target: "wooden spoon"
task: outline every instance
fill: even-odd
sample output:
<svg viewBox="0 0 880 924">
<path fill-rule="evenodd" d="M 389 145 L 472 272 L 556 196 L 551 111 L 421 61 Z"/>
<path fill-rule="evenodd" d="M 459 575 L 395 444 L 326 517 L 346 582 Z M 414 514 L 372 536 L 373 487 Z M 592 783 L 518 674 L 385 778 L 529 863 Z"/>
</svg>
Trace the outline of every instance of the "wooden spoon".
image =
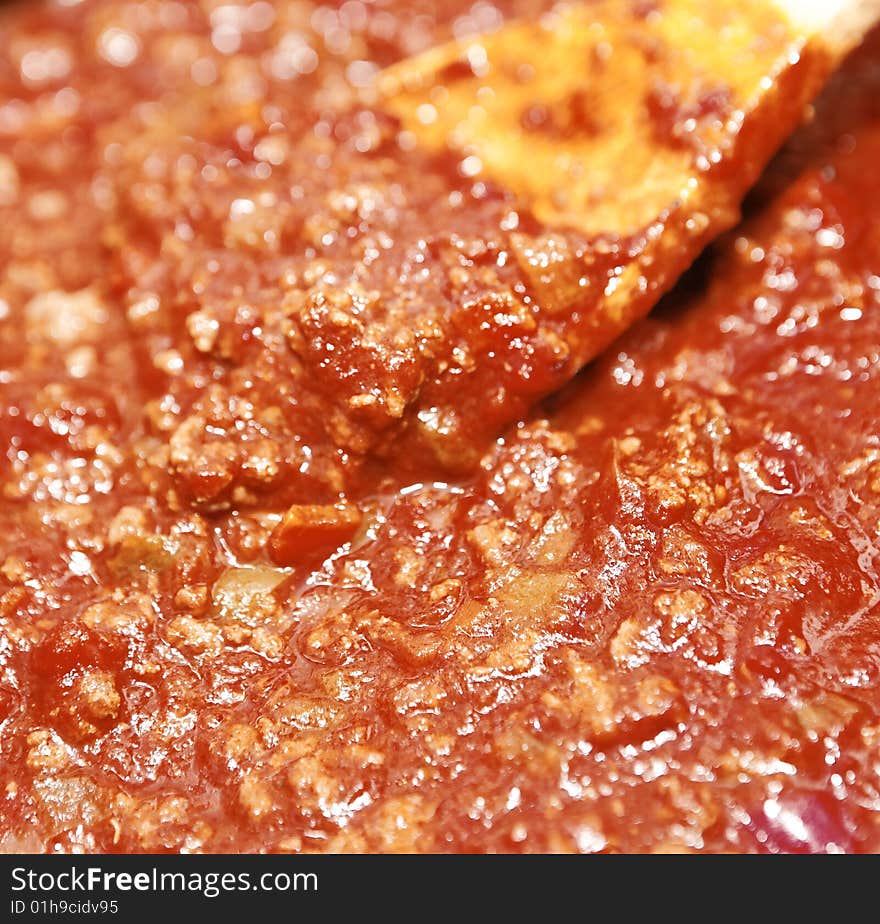
<svg viewBox="0 0 880 924">
<path fill-rule="evenodd" d="M 490 181 L 513 192 L 544 227 L 585 236 L 584 248 L 551 234 L 517 254 L 536 295 L 539 325 L 553 316 L 554 337 L 561 334 L 569 352 L 555 383 L 568 378 L 660 298 L 712 238 L 737 222 L 740 202 L 775 151 L 804 116 L 805 108 L 833 69 L 880 17 L 879 0 L 599 0 L 565 6 L 536 23 L 514 22 L 491 34 L 439 46 L 381 72 L 371 98 L 399 118 L 416 145 L 433 150 L 452 149 L 461 157 L 459 171 L 477 182 Z M 431 416 L 423 414 L 409 426 L 410 437 L 432 443 L 446 463 L 451 461 Z M 599 253 L 608 253 L 609 241 L 619 242 L 613 273 L 592 292 L 588 269 Z M 454 428 L 472 436 L 480 422 L 462 420 L 459 406 Z M 523 409 L 510 401 L 510 419 Z M 465 374 L 456 385 L 460 396 Z"/>
</svg>

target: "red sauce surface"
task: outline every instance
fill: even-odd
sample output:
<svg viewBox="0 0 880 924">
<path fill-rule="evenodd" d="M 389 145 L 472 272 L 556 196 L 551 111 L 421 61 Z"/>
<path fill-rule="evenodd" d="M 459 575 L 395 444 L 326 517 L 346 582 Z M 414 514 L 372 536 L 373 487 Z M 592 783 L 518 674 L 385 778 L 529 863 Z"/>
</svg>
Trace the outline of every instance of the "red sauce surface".
<svg viewBox="0 0 880 924">
<path fill-rule="evenodd" d="M 469 476 L 443 479 L 414 460 L 348 463 L 361 452 L 359 417 L 338 421 L 337 455 L 311 454 L 291 444 L 290 433 L 326 432 L 322 348 L 308 326 L 336 315 L 337 347 L 370 301 L 297 305 L 294 324 L 265 327 L 314 354 L 315 405 L 273 413 L 288 376 L 254 322 L 274 311 L 277 280 L 310 267 L 264 251 L 279 210 L 228 210 L 246 180 L 213 137 L 188 142 L 178 128 L 203 98 L 201 80 L 241 94 L 260 76 L 255 98 L 272 106 L 274 78 L 303 93 L 302 112 L 326 108 L 334 146 L 383 145 L 383 124 L 337 113 L 353 61 L 388 62 L 501 13 L 484 3 L 432 17 L 428 8 L 249 6 L 247 29 L 193 3 L 92 3 L 7 9 L 14 36 L 0 60 L 0 309 L 0 845 L 3 849 L 117 851 L 877 851 L 880 638 L 876 554 L 880 468 L 876 375 L 880 356 L 878 233 L 870 214 L 880 199 L 880 74 L 876 39 L 834 81 L 808 127 L 774 165 L 742 226 L 721 242 L 657 313 L 625 337 L 563 394 L 503 435 Z M 407 273 L 419 276 L 419 214 L 441 224 L 464 209 L 477 225 L 503 222 L 510 205 L 498 189 L 439 196 L 429 175 L 418 208 L 368 200 L 409 244 Z M 317 214 L 314 234 L 336 234 L 367 201 L 332 168 L 306 176 L 337 204 Z M 463 285 L 514 286 L 493 256 L 485 279 L 474 241 L 448 241 L 470 261 Z M 222 214 L 190 248 L 173 206 Z M 421 282 L 458 306 L 443 255 L 432 254 Z M 351 369 L 384 381 L 383 355 L 353 351 Z M 235 174 L 215 201 L 204 166 Z M 326 152 L 315 133 L 299 152 L 317 162 Z M 237 139 L 253 171 L 260 140 Z M 346 272 L 345 254 L 330 248 L 330 272 Z M 357 505 L 336 495 L 357 477 Z M 463 317 L 468 342 L 479 341 L 480 324 Z M 305 67 L 292 84 L 272 68 Z M 251 105 L 211 93 L 216 106 Z M 286 28 L 261 27 L 273 11 Z M 152 295 L 184 291 L 180 304 Z M 260 259 L 246 255 L 256 234 Z"/>
<path fill-rule="evenodd" d="M 189 86 L 131 93 L 138 103 L 94 132 L 99 158 L 93 173 L 106 212 L 99 228 L 109 266 L 103 289 L 125 305 L 150 435 L 172 482 L 175 503 L 212 510 L 363 497 L 390 467 L 413 478 L 472 469 L 493 438 L 541 398 L 567 383 L 613 336 L 650 308 L 717 230 L 734 222 L 735 210 L 722 194 L 700 198 L 692 213 L 675 200 L 692 174 L 703 186 L 720 173 L 735 190 L 748 185 L 768 152 L 751 140 L 734 146 L 736 105 L 746 105 L 731 88 L 696 86 L 683 92 L 658 81 L 625 107 L 643 108 L 657 149 L 690 147 L 678 171 L 681 186 L 660 181 L 660 203 L 645 221 L 590 234 L 542 222 L 490 172 L 472 175 L 464 150 L 435 153 L 387 107 L 363 104 L 358 95 L 383 65 L 409 48 L 376 45 L 372 32 L 383 15 L 404 34 L 414 10 L 362 7 L 312 12 L 307 23 L 330 29 L 324 41 L 338 52 L 321 57 L 299 32 L 304 11 L 283 5 L 236 13 L 221 7 L 211 13 L 211 42 L 193 21 L 182 39 L 163 29 L 157 59 L 191 61 Z M 501 11 L 477 6 L 468 18 L 422 25 L 424 42 L 503 22 Z M 622 44 L 645 23 L 624 4 L 596 7 L 608 21 L 607 41 Z M 651 45 L 641 53 L 658 75 L 675 75 L 685 57 L 661 37 L 638 35 Z M 771 66 L 789 47 L 787 33 L 775 24 L 758 61 Z M 807 53 L 787 80 L 812 85 L 811 68 L 822 73 L 826 66 Z M 786 124 L 797 113 L 788 84 L 769 118 Z M 653 257 L 648 241 L 660 231 L 679 245 Z M 618 283 L 632 296 L 614 312 L 604 306 Z M 555 146 L 578 134 L 574 123 L 551 132 Z M 344 42 L 336 32 L 351 19 L 360 29 Z M 456 87 L 456 75 L 443 72 L 435 89 Z M 144 80 L 147 61 L 128 64 Z M 530 3 L 511 10 L 526 15 Z"/>
</svg>

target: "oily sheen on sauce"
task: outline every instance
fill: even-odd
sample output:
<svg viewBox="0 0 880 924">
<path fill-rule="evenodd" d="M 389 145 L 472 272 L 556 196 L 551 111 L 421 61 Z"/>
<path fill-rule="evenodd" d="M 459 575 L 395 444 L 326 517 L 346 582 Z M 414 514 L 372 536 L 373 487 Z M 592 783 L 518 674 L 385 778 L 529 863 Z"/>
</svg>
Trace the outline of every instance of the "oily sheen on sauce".
<svg viewBox="0 0 880 924">
<path fill-rule="evenodd" d="M 348 272 L 345 229 L 372 220 L 367 261 L 388 235 L 405 243 L 383 271 L 462 303 L 461 292 L 516 289 L 505 191 L 480 187 L 413 154 L 405 172 L 394 127 L 349 107 L 353 88 L 379 67 L 457 32 L 498 24 L 505 14 L 531 11 L 445 4 L 224 7 L 167 2 L 8 7 L 12 39 L 0 63 L 0 846 L 5 850 L 204 851 L 877 851 L 880 631 L 875 547 L 880 491 L 879 41 L 859 52 L 825 93 L 813 121 L 779 157 L 749 207 L 749 217 L 711 253 L 659 311 L 620 340 L 560 395 L 482 449 L 470 474 L 450 476 L 432 460 L 363 452 L 387 417 L 388 399 L 374 417 L 329 419 L 348 380 L 325 381 L 319 356 L 305 408 L 291 383 L 290 345 L 343 342 L 352 325 L 371 317 L 369 292 L 337 304 L 338 293 L 326 275 Z M 253 190 L 269 191 L 298 137 L 297 156 L 309 161 L 299 215 L 294 195 L 282 211 L 317 252 L 296 265 L 285 258 L 286 226 Z M 506 300 L 489 311 L 498 328 L 464 317 L 466 339 L 506 349 L 529 323 Z M 388 375 L 383 349 L 396 334 L 361 330 L 351 343 L 352 374 Z M 337 293 L 296 307 L 296 324 L 273 314 L 284 279 Z M 252 108 L 287 127 L 260 137 L 199 112 Z M 390 146 L 354 184 L 344 156 L 323 160 L 329 150 Z M 537 351 L 529 377 L 555 367 Z M 397 389 L 413 369 L 392 369 Z"/>
</svg>

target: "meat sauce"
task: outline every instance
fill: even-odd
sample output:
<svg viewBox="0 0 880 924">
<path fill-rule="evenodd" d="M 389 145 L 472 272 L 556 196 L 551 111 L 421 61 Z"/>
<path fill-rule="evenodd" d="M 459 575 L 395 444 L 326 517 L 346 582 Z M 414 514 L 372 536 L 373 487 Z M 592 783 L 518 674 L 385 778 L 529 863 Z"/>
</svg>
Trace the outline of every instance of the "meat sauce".
<svg viewBox="0 0 880 924">
<path fill-rule="evenodd" d="M 878 232 L 870 213 L 880 201 L 880 76 L 877 37 L 846 66 L 754 196 L 747 221 L 721 241 L 655 314 L 616 343 L 569 388 L 507 431 L 466 475 L 451 477 L 416 459 L 369 461 L 351 417 L 339 422 L 333 453 L 311 452 L 310 433 L 326 433 L 329 404 L 278 406 L 288 375 L 255 328 L 276 303 L 278 279 L 310 268 L 289 265 L 275 207 L 226 188 L 219 221 L 184 228 L 172 206 L 211 210 L 207 179 L 228 168 L 227 143 L 179 131 L 202 107 L 273 106 L 292 79 L 306 112 L 326 112 L 332 145 L 385 145 L 383 121 L 342 114 L 365 63 L 381 66 L 454 33 L 498 25 L 506 9 L 445 5 L 441 22 L 425 7 L 208 5 L 92 3 L 5 10 L 13 39 L 0 62 L 0 253 L 0 364 L 3 504 L 0 509 L 0 846 L 6 851 L 619 851 L 854 852 L 878 850 L 880 593 L 876 546 L 880 483 L 877 372 L 880 356 Z M 266 328 L 308 349 L 327 349 L 308 327 L 336 330 L 336 346 L 369 307 L 348 295 L 297 306 L 298 324 Z M 440 196 L 428 177 L 419 209 L 502 224 L 511 208 L 505 191 L 466 185 Z M 309 181 L 340 191 L 309 233 L 339 235 L 352 214 L 395 205 L 366 199 L 329 169 Z M 437 254 L 419 256 L 414 243 L 409 273 L 457 304 Z M 259 139 L 244 134 L 237 141 L 255 166 L 283 160 L 286 132 Z M 382 384 L 386 358 L 356 353 L 350 367 L 376 375 L 385 418 L 397 399 Z M 470 277 L 482 266 L 478 243 L 460 240 Z M 312 130 L 307 154 L 317 166 L 327 149 Z M 510 283 L 493 253 L 491 287 Z M 403 236 L 419 214 L 398 208 Z M 310 372 L 321 395 L 321 359 Z"/>
<path fill-rule="evenodd" d="M 139 347 L 146 425 L 166 460 L 179 503 L 209 510 L 359 498 L 374 490 L 378 472 L 408 468 L 410 477 L 471 470 L 491 440 L 541 398 L 563 385 L 615 335 L 647 311 L 711 238 L 734 222 L 739 198 L 767 158 L 765 132 L 740 131 L 738 118 L 782 60 L 800 48 L 781 22 L 767 22 L 763 40 L 746 46 L 747 76 L 736 78 L 701 49 L 702 68 L 686 68 L 690 51 L 675 48 L 675 29 L 649 29 L 649 9 L 634 17 L 627 2 L 590 6 L 603 28 L 596 40 L 568 51 L 573 67 L 592 54 L 598 63 L 585 75 L 603 106 L 591 103 L 596 148 L 611 149 L 633 129 L 633 147 L 644 154 L 626 176 L 595 176 L 587 230 L 572 228 L 556 213 L 540 221 L 525 198 L 472 168 L 473 157 L 429 143 L 404 103 L 365 101 L 380 65 L 367 48 L 349 50 L 342 83 L 338 65 L 321 66 L 314 52 L 286 48 L 298 33 L 283 32 L 279 42 L 310 79 L 292 82 L 285 52 L 262 53 L 257 62 L 234 54 L 225 74 L 185 93 L 165 93 L 98 132 L 104 162 L 97 174 L 110 213 L 102 230 L 116 289 Z M 784 126 L 800 114 L 791 97 L 803 98 L 826 70 L 823 55 L 802 50 L 799 65 L 785 70 L 766 118 Z M 580 130 L 572 124 L 534 126 L 513 148 L 556 152 Z M 433 88 L 470 99 L 466 75 L 445 69 Z M 544 89 L 527 81 L 510 94 L 526 114 Z M 717 26 L 753 21 L 754 9 L 723 8 Z M 633 189 L 633 203 L 607 193 L 613 181 Z M 452 134 L 440 116 L 431 136 Z M 220 36 L 230 14 L 214 14 Z M 689 205 L 674 204 L 683 189 L 690 192 Z M 686 92 L 670 83 L 676 76 L 689 86 Z M 633 100 L 617 98 L 632 83 Z"/>
</svg>

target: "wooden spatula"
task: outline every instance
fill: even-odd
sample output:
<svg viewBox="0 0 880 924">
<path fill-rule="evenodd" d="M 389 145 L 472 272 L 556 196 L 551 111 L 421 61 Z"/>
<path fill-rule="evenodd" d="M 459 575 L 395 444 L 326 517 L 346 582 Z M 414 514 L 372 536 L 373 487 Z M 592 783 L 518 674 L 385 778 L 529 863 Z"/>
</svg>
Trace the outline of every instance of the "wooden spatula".
<svg viewBox="0 0 880 924">
<path fill-rule="evenodd" d="M 736 222 L 740 202 L 776 149 L 804 116 L 805 108 L 834 67 L 880 17 L 880 0 L 598 0 L 565 6 L 537 23 L 511 23 L 495 33 L 437 47 L 381 73 L 372 99 L 397 116 L 419 147 L 458 152 L 460 174 L 512 190 L 545 231 L 513 247 L 535 299 L 537 324 L 565 340 L 567 355 L 559 362 L 553 384 L 562 384 L 637 317 L 647 312 L 712 238 Z M 496 427 L 505 413 L 512 420 L 524 403 L 509 395 L 502 413 L 489 413 L 478 395 L 492 383 L 474 363 L 428 385 L 423 396 L 438 414 L 415 408 L 407 427 L 411 439 L 430 446 L 449 464 L 466 441 L 454 437 Z M 615 252 L 607 277 L 589 270 Z M 476 400 L 467 400 L 468 378 Z M 444 417 L 446 401 L 455 412 Z"/>
</svg>

